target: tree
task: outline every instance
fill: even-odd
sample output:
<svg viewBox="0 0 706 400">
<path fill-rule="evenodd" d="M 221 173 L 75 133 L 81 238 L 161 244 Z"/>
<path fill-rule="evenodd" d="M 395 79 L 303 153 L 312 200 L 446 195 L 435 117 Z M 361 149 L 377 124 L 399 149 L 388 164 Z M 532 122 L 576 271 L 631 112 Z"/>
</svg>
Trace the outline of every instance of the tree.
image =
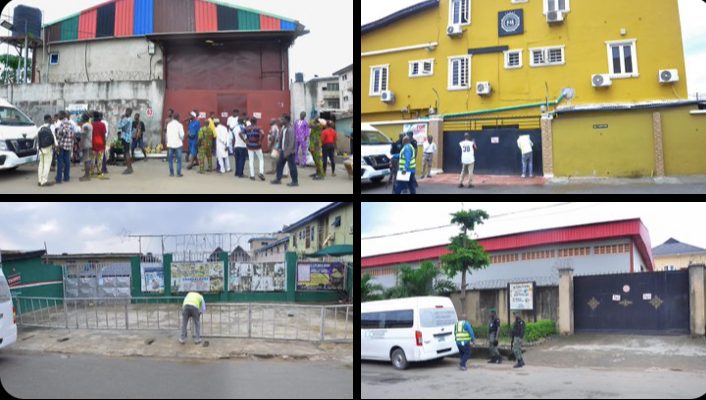
<svg viewBox="0 0 706 400">
<path fill-rule="evenodd" d="M 390 288 L 385 291 L 385 298 L 398 298 L 433 295 L 437 294 L 434 280 L 439 274 L 439 270 L 435 267 L 433 263 L 429 261 L 421 262 L 420 268 L 414 269 L 408 265 L 403 265 L 399 267 L 398 278 L 399 282 L 397 286 Z"/>
<path fill-rule="evenodd" d="M 372 283 L 371 281 L 372 277 L 367 273 L 362 276 L 361 281 L 361 298 L 363 302 L 369 301 L 380 300 L 382 299 L 382 295 L 383 289 L 381 285 Z"/>
<path fill-rule="evenodd" d="M 462 273 L 461 296 L 461 314 L 465 316 L 466 278 L 466 273 L 472 273 L 473 270 L 479 270 L 487 267 L 490 263 L 488 255 L 478 242 L 468 237 L 468 233 L 474 231 L 476 225 L 481 224 L 489 217 L 485 211 L 481 210 L 470 210 L 466 211 L 462 210 L 452 214 L 451 223 L 458 224 L 461 229 L 461 233 L 451 238 L 451 242 L 448 247 L 450 253 L 441 257 L 442 267 L 446 275 L 452 278 L 458 273 Z"/>
<path fill-rule="evenodd" d="M 3 83 L 11 83 L 22 82 L 22 78 L 18 79 L 17 75 L 18 71 L 23 71 L 23 58 L 19 56 L 4 54 L 0 56 L 0 66 L 2 66 L 2 74 L 0 74 L 0 81 Z M 30 74 L 32 70 L 31 59 L 28 59 L 27 68 Z"/>
</svg>

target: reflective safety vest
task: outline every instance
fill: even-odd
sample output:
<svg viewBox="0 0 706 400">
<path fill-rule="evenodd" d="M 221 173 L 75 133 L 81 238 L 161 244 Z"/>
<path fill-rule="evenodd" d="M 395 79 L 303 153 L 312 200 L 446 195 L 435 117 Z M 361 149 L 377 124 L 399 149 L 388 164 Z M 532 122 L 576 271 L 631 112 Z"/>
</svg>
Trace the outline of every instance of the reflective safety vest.
<svg viewBox="0 0 706 400">
<path fill-rule="evenodd" d="M 400 157 L 399 168 L 400 171 L 416 171 L 416 149 L 410 144 L 406 144 L 403 148 L 400 153 Z M 412 157 L 411 155 L 409 170 L 405 169 L 406 165 L 406 159 L 404 154 L 404 150 L 408 145 L 412 150 Z"/>
<path fill-rule="evenodd" d="M 183 301 L 183 306 L 191 305 L 195 307 L 200 311 L 201 311 L 203 302 L 203 297 L 199 293 L 193 292 L 189 292 L 185 298 L 184 303 Z"/>
<path fill-rule="evenodd" d="M 458 321 L 456 325 L 455 326 L 455 333 L 456 341 L 459 342 L 464 342 L 469 341 L 471 340 L 470 333 L 464 329 L 464 325 L 468 322 L 466 321 Z"/>
</svg>

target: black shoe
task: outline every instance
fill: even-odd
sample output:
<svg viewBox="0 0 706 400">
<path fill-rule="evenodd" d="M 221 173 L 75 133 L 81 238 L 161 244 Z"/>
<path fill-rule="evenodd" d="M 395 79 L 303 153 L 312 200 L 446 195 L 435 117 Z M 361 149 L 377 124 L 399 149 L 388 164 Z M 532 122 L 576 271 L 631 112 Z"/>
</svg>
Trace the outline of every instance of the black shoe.
<svg viewBox="0 0 706 400">
<path fill-rule="evenodd" d="M 496 359 L 496 363 L 499 364 L 503 363 L 502 362 L 502 356 L 498 356 Z"/>
<path fill-rule="evenodd" d="M 281 181 L 279 180 L 274 180 L 270 182 L 272 183 L 270 184 L 280 185 L 281 183 Z"/>
<path fill-rule="evenodd" d="M 486 362 L 488 363 L 495 363 L 495 358 L 491 358 L 491 359 Z"/>
<path fill-rule="evenodd" d="M 520 360 L 521 367 L 522 366 L 526 365 L 525 364 L 523 360 Z"/>
<path fill-rule="evenodd" d="M 463 188 L 463 184 L 459 184 L 458 188 L 459 186 L 459 188 Z"/>
<path fill-rule="evenodd" d="M 469 184 L 468 188 L 474 188 L 475 186 L 471 184 Z"/>
<path fill-rule="evenodd" d="M 298 183 L 290 183 L 288 184 L 287 185 L 287 186 L 292 187 L 297 187 L 299 186 Z"/>
</svg>

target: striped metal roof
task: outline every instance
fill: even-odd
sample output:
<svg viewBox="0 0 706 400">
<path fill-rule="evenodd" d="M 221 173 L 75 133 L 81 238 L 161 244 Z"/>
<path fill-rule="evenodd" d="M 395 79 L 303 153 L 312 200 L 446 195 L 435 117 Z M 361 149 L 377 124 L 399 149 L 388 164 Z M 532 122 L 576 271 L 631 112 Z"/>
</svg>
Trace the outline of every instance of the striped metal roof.
<svg viewBox="0 0 706 400">
<path fill-rule="evenodd" d="M 478 243 L 488 252 L 505 251 L 547 245 L 554 245 L 591 240 L 601 240 L 624 237 L 629 237 L 633 239 L 642 258 L 648 265 L 648 270 L 653 270 L 654 263 L 651 251 L 649 232 L 640 219 L 623 220 L 597 223 L 524 232 L 478 239 Z M 410 262 L 437 259 L 442 256 L 449 253 L 447 245 L 436 246 L 393 253 L 364 257 L 360 258 L 362 269 L 380 266 L 400 264 Z"/>
<path fill-rule="evenodd" d="M 280 32 L 297 35 L 306 33 L 304 26 L 295 20 L 270 13 L 210 0 L 110 0 L 44 26 L 47 32 L 47 42 L 92 40 L 98 38 L 145 36 L 155 34 L 182 33 L 236 32 Z"/>
</svg>

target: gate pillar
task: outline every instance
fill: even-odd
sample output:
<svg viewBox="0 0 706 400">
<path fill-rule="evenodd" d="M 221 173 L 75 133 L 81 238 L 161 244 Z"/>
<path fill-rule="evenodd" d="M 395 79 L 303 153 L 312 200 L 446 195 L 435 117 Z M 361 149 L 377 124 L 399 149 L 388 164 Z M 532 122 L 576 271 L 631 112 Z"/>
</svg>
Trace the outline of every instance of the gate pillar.
<svg viewBox="0 0 706 400">
<path fill-rule="evenodd" d="M 700 264 L 698 265 L 690 265 L 688 269 L 689 273 L 690 301 L 690 330 L 692 338 L 693 337 L 706 335 L 706 300 L 704 292 L 704 272 L 705 264 Z"/>
<path fill-rule="evenodd" d="M 573 335 L 574 331 L 573 282 L 573 268 L 568 267 L 566 268 L 559 268 L 559 319 L 559 332 L 563 335 Z"/>
</svg>

